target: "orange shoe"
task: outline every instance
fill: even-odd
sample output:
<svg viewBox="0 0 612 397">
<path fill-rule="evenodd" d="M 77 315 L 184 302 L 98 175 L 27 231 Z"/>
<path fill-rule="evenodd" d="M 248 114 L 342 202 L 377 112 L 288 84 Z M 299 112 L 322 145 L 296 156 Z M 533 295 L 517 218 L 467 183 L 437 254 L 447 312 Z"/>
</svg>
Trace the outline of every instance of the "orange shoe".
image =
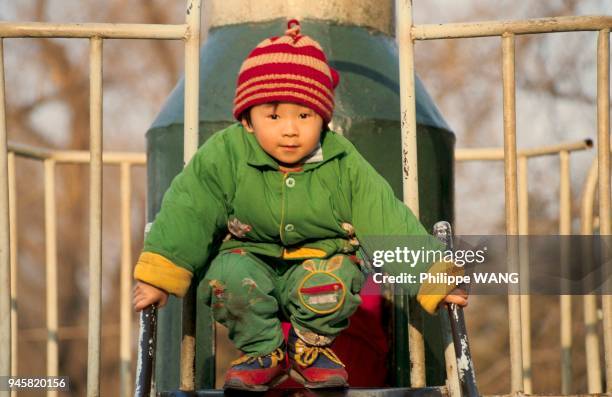
<svg viewBox="0 0 612 397">
<path fill-rule="evenodd" d="M 231 363 L 231 368 L 226 372 L 224 389 L 231 389 L 260 392 L 265 391 L 284 381 L 288 378 L 285 359 L 284 348 L 279 347 L 274 351 L 266 355 L 253 357 L 244 355 Z"/>
</svg>

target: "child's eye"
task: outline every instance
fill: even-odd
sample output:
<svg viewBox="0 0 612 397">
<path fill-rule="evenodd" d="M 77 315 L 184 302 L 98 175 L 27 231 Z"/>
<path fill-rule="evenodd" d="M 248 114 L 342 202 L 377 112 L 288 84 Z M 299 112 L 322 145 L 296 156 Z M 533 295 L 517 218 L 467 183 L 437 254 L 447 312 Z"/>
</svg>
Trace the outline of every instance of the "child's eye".
<svg viewBox="0 0 612 397">
<path fill-rule="evenodd" d="M 304 119 L 309 117 L 312 116 L 308 113 L 301 113 L 300 116 L 300 118 Z"/>
<path fill-rule="evenodd" d="M 273 120 L 277 120 L 279 116 L 276 114 L 272 114 L 267 117 L 271 118 Z"/>
</svg>

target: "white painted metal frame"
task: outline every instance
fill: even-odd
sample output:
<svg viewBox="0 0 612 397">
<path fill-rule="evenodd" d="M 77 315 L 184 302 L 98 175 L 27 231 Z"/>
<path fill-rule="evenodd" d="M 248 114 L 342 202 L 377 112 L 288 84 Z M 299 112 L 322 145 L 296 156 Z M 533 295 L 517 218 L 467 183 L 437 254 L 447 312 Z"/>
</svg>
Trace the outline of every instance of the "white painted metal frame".
<svg viewBox="0 0 612 397">
<path fill-rule="evenodd" d="M 197 151 L 198 135 L 199 56 L 201 0 L 187 0 L 186 23 L 181 25 L 125 24 L 86 23 L 81 24 L 23 23 L 0 22 L 0 375 L 15 374 L 11 367 L 17 362 L 12 360 L 14 328 L 10 325 L 16 320 L 15 313 L 11 311 L 11 294 L 16 292 L 11 286 L 11 268 L 11 253 L 9 199 L 8 156 L 5 105 L 3 47 L 3 38 L 43 37 L 88 38 L 90 42 L 90 211 L 89 267 L 90 282 L 87 397 L 100 396 L 100 339 L 101 287 L 102 165 L 103 161 L 102 148 L 102 48 L 104 39 L 172 39 L 185 41 L 185 120 L 184 124 L 185 162 Z M 49 375 L 57 369 L 57 342 L 50 341 L 47 349 L 50 354 L 48 365 Z M 48 182 L 46 207 L 53 207 L 52 195 L 48 192 L 52 187 L 53 160 L 48 160 L 45 167 Z M 48 272 L 54 274 L 54 245 L 47 243 Z M 57 315 L 52 308 L 48 320 L 48 328 L 57 331 Z M 51 215 L 46 221 L 46 228 L 51 232 L 54 227 L 54 220 Z M 52 306 L 53 296 L 49 291 L 48 304 Z M 0 397 L 6 397 L 10 393 L 0 391 Z M 53 277 L 46 282 L 53 284 Z"/>
<path fill-rule="evenodd" d="M 402 151 L 403 201 L 412 211 L 417 218 L 419 217 L 419 192 L 418 187 L 417 142 L 416 103 L 415 95 L 414 54 L 413 40 L 411 36 L 411 28 L 413 24 L 412 9 L 412 0 L 396 0 L 396 12 L 397 38 L 399 62 L 400 106 L 401 137 Z M 426 386 L 425 369 L 425 359 L 424 338 L 422 334 L 423 320 L 422 311 L 417 309 L 415 300 L 410 299 L 409 340 L 409 351 L 411 364 L 410 371 L 410 386 L 415 387 L 422 387 Z"/>
<path fill-rule="evenodd" d="M 87 396 L 99 396 L 101 231 L 102 103 L 102 43 L 104 39 L 180 39 L 186 42 L 185 61 L 185 115 L 184 160 L 186 164 L 198 147 L 198 110 L 200 11 L 200 0 L 189 0 L 187 4 L 187 23 L 182 25 L 102 24 L 0 23 L 0 182 L 0 306 L 0 374 L 10 374 L 13 350 L 11 324 L 17 319 L 11 309 L 11 294 L 16 292 L 10 285 L 16 270 L 11 273 L 11 247 L 10 230 L 11 212 L 9 206 L 9 161 L 6 130 L 3 54 L 2 39 L 16 37 L 65 37 L 90 39 L 91 180 L 90 195 L 91 206 L 90 257 L 90 282 L 88 384 Z M 404 200 L 418 217 L 419 212 L 416 158 L 416 123 L 414 86 L 413 40 L 501 36 L 504 103 L 504 152 L 506 188 L 506 226 L 508 234 L 516 234 L 519 230 L 518 209 L 514 51 L 515 35 L 568 31 L 599 30 L 598 59 L 598 147 L 600 214 L 600 233 L 609 235 L 611 231 L 610 217 L 609 84 L 609 30 L 612 25 L 612 17 L 574 17 L 546 18 L 523 21 L 485 22 L 468 24 L 412 25 L 412 0 L 396 0 L 398 20 L 398 42 L 400 53 L 401 115 Z M 509 297 L 511 346 L 511 392 L 523 390 L 524 384 L 522 372 L 521 301 Z M 607 393 L 612 392 L 612 301 L 610 295 L 603 298 Z M 411 351 L 414 369 L 411 381 L 413 386 L 424 385 L 422 342 L 411 330 Z M 181 385 L 193 390 L 193 362 L 182 362 Z M 193 358 L 193 337 L 187 334 L 183 339 L 182 354 Z M 53 257 L 53 250 L 49 245 L 47 256 Z M 519 258 L 512 258 L 515 267 Z M 585 298 L 585 305 L 593 303 Z M 0 392 L 0 396 L 8 396 L 6 392 Z M 593 377 L 589 372 L 589 385 Z M 53 221 L 48 219 L 48 225 L 53 225 Z"/>
<path fill-rule="evenodd" d="M 16 195 L 15 164 L 15 153 L 8 152 L 8 178 L 9 200 L 9 224 L 10 236 L 14 236 L 9 240 L 10 252 L 10 280 L 11 290 L 10 295 L 11 305 L 11 339 L 13 342 L 11 346 L 11 373 L 16 375 L 18 366 L 17 353 L 18 352 L 16 340 L 17 340 L 17 325 L 18 321 L 17 312 L 17 239 L 13 237 L 17 235 L 17 223 L 15 222 L 17 210 Z M 11 392 L 12 397 L 16 397 L 16 392 Z"/>
<path fill-rule="evenodd" d="M 407 73 L 414 76 L 413 40 L 423 40 L 496 36 L 501 38 L 503 103 L 506 227 L 506 235 L 517 235 L 519 230 L 518 210 L 516 124 L 515 85 L 515 66 L 514 51 L 516 35 L 577 31 L 599 31 L 598 48 L 598 82 L 597 86 L 598 98 L 597 114 L 598 122 L 598 164 L 602 174 L 599 179 L 600 215 L 601 220 L 600 233 L 606 235 L 611 234 L 610 199 L 609 102 L 610 91 L 609 84 L 609 33 L 612 26 L 612 16 L 590 16 L 545 18 L 516 21 L 495 21 L 468 23 L 414 25 L 412 21 L 412 0 L 396 0 L 399 50 L 400 56 L 400 95 L 414 94 L 414 85 L 406 78 L 402 79 L 402 74 Z M 525 390 L 523 371 L 521 317 L 521 301 L 519 295 L 509 295 L 508 302 L 509 310 L 511 382 L 511 392 L 516 393 Z M 607 393 L 612 392 L 612 296 L 604 295 L 603 302 Z M 404 161 L 404 191 L 417 195 L 406 202 L 418 210 L 418 187 L 416 181 L 408 176 L 416 170 L 416 151 L 414 146 L 409 148 L 403 143 L 403 157 L 409 157 L 410 163 Z M 404 112 L 415 112 L 415 99 L 413 95 L 408 97 L 411 104 L 402 104 L 402 142 L 409 142 L 416 137 L 416 128 L 403 126 L 415 116 Z M 516 269 L 519 263 L 518 246 L 509 247 L 509 268 Z M 407 57 L 409 61 L 401 63 L 402 57 Z M 416 363 L 420 368 L 423 363 Z"/>
<path fill-rule="evenodd" d="M 187 20 L 188 28 L 185 49 L 185 78 L 184 135 L 184 165 L 186 165 L 197 150 L 199 135 L 199 60 L 201 0 L 187 2 Z M 195 390 L 195 296 L 191 291 L 183 299 L 181 355 L 180 370 L 180 390 Z"/>
<path fill-rule="evenodd" d="M 16 236 L 17 219 L 16 205 L 15 156 L 40 160 L 44 165 L 46 266 L 47 270 L 46 283 L 47 328 L 43 338 L 47 338 L 47 375 L 58 375 L 58 352 L 59 334 L 57 304 L 57 263 L 56 250 L 57 240 L 55 216 L 55 189 L 54 174 L 57 165 L 71 163 L 84 164 L 89 163 L 90 153 L 83 151 L 50 151 L 19 145 L 9 144 L 9 187 L 11 213 L 10 220 L 11 236 Z M 134 165 L 146 166 L 146 158 L 144 154 L 136 153 L 118 153 L 108 152 L 103 154 L 103 164 L 108 165 L 119 165 L 121 172 L 120 176 L 121 196 L 121 257 L 120 282 L 120 396 L 130 396 L 132 387 L 131 366 L 132 361 L 131 352 L 131 330 L 132 314 L 130 302 L 130 291 L 132 282 L 131 233 L 130 223 L 132 194 L 131 189 L 131 169 Z M 12 333 L 12 373 L 17 374 L 17 291 L 16 287 L 17 265 L 16 257 L 17 251 L 16 238 L 11 238 L 11 297 L 13 304 L 11 309 Z M 47 395 L 58 395 L 55 391 Z"/>
<path fill-rule="evenodd" d="M 597 329 L 599 322 L 597 311 L 598 307 L 598 297 L 595 295 L 587 295 L 583 297 L 584 322 L 585 326 L 585 345 L 587 365 L 587 384 L 589 393 L 602 393 L 601 381 L 602 377 L 599 342 Z M 594 204 L 598 186 L 598 160 L 596 157 L 593 161 L 589 170 L 586 182 L 582 190 L 581 207 L 581 235 L 593 235 L 595 227 Z M 611 328 L 605 328 L 607 324 L 604 323 L 604 332 L 611 333 Z"/>
<path fill-rule="evenodd" d="M 611 214 L 610 173 L 610 66 L 610 31 L 611 23 L 601 28 L 599 32 L 597 52 L 597 117 L 598 135 L 597 142 L 599 181 L 598 185 L 599 203 L 600 235 L 612 235 Z M 606 393 L 612 393 L 612 295 L 603 295 L 602 300 L 604 343 Z M 603 254 L 609 257 L 610 251 Z M 607 249 L 604 243 L 602 249 Z"/>
<path fill-rule="evenodd" d="M 46 272 L 45 276 L 46 282 L 46 300 L 47 345 L 46 350 L 47 354 L 47 376 L 59 376 L 59 370 L 58 323 L 58 293 L 57 260 L 56 212 L 55 197 L 55 160 L 47 158 L 44 162 L 44 203 L 45 225 L 45 260 Z M 57 391 L 50 391 L 46 394 L 53 397 L 57 396 Z"/>
<path fill-rule="evenodd" d="M 571 190 L 570 167 L 570 152 L 589 149 L 594 145 L 589 138 L 581 141 L 524 149 L 517 151 L 518 163 L 518 213 L 519 235 L 529 235 L 528 210 L 529 206 L 528 195 L 528 158 L 552 155 L 558 155 L 560 162 L 559 235 L 571 235 Z M 571 329 L 572 321 L 571 311 L 567 307 L 571 305 L 571 296 L 565 295 L 560 297 L 561 341 L 562 394 L 571 394 L 572 384 L 571 375 L 572 361 L 571 357 L 572 337 Z M 529 394 L 533 393 L 533 385 L 531 361 L 531 337 L 530 300 L 529 291 L 524 289 L 522 283 L 520 292 L 522 352 L 522 369 L 524 380 L 524 392 Z M 488 148 L 478 149 L 456 149 L 455 154 L 455 160 L 460 162 L 475 161 L 499 161 L 504 159 L 503 149 Z M 528 248 L 524 240 L 519 242 L 519 260 L 522 280 L 528 280 L 529 266 Z M 592 356 L 587 356 L 587 366 L 589 373 L 593 372 L 595 367 L 599 367 L 597 334 L 593 331 L 587 331 L 589 340 L 595 339 L 594 349 L 597 354 L 597 361 L 593 361 Z M 595 308 L 589 311 L 590 322 L 585 320 L 585 324 L 589 330 L 588 324 L 597 324 Z M 599 380 L 593 380 L 589 387 L 589 393 L 601 393 L 601 387 L 597 388 L 594 384 L 599 384 Z M 562 259 L 568 254 L 561 254 Z"/>
<path fill-rule="evenodd" d="M 44 338 L 47 342 L 47 375 L 59 375 L 58 349 L 59 337 L 57 302 L 58 298 L 57 257 L 56 251 L 57 243 L 55 193 L 55 171 L 58 164 L 89 164 L 91 153 L 84 151 L 52 151 L 16 144 L 9 143 L 9 186 L 11 215 L 10 224 L 11 235 L 16 236 L 17 219 L 16 204 L 15 157 L 28 158 L 40 161 L 44 165 L 45 211 L 45 236 L 46 296 L 47 318 Z M 121 243 L 120 299 L 120 396 L 129 396 L 133 387 L 131 375 L 131 323 L 132 319 L 130 298 L 132 262 L 131 255 L 130 204 L 132 199 L 131 186 L 131 167 L 146 165 L 146 154 L 136 153 L 106 152 L 101 160 L 104 165 L 120 166 L 121 206 Z M 17 349 L 17 306 L 18 298 L 16 286 L 17 264 L 16 256 L 17 252 L 16 239 L 11 238 L 11 277 L 13 277 L 11 295 L 13 304 L 11 309 L 12 321 L 12 342 L 13 352 L 12 373 L 16 374 L 17 363 L 16 359 Z M 48 391 L 47 396 L 55 396 L 58 392 Z"/>
<path fill-rule="evenodd" d="M 3 55 L 3 41 L 0 36 L 0 374 L 11 374 L 11 368 L 12 347 L 11 340 L 11 293 L 10 248 L 9 235 L 10 237 L 9 216 L 8 167 L 7 136 L 5 106 L 4 64 Z M 0 397 L 8 397 L 10 392 L 0 391 Z"/>
</svg>

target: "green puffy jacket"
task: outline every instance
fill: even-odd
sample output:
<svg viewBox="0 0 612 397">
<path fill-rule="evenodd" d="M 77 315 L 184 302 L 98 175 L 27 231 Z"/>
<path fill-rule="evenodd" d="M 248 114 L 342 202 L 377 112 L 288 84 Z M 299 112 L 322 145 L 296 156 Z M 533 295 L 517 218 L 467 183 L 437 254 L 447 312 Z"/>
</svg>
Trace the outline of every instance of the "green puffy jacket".
<svg viewBox="0 0 612 397">
<path fill-rule="evenodd" d="M 143 251 L 135 268 L 135 278 L 182 297 L 188 288 L 193 274 L 204 270 L 206 265 L 217 253 L 238 248 L 267 256 L 295 259 L 330 256 L 336 253 L 354 253 L 357 241 L 370 236 L 428 236 L 427 232 L 409 208 L 396 198 L 390 186 L 359 153 L 347 139 L 332 131 L 324 132 L 321 139 L 322 156 L 315 156 L 297 172 L 281 172 L 277 163 L 258 144 L 255 136 L 236 123 L 216 133 L 202 145 L 182 172 L 176 176 L 164 197 L 161 208 L 146 238 Z M 446 271 L 455 266 L 443 262 L 432 269 L 432 263 L 422 262 L 413 267 L 390 264 L 383 269 L 390 274 Z M 424 294 L 420 284 L 405 285 L 412 295 L 421 287 L 419 302 L 431 313 L 450 288 Z"/>
</svg>

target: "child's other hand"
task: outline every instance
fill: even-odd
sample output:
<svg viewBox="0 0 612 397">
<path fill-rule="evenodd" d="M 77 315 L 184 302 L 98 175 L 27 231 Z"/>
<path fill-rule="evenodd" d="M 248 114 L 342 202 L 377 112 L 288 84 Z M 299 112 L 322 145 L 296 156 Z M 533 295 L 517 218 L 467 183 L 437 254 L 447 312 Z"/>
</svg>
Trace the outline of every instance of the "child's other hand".
<svg viewBox="0 0 612 397">
<path fill-rule="evenodd" d="M 139 312 L 143 309 L 153 304 L 160 308 L 166 305 L 168 298 L 168 293 L 163 290 L 146 283 L 137 280 L 133 292 L 133 304 L 135 312 Z"/>
<path fill-rule="evenodd" d="M 468 304 L 468 295 L 466 291 L 460 288 L 455 288 L 444 298 L 443 302 L 447 304 L 453 303 L 458 305 L 465 308 Z"/>
</svg>

